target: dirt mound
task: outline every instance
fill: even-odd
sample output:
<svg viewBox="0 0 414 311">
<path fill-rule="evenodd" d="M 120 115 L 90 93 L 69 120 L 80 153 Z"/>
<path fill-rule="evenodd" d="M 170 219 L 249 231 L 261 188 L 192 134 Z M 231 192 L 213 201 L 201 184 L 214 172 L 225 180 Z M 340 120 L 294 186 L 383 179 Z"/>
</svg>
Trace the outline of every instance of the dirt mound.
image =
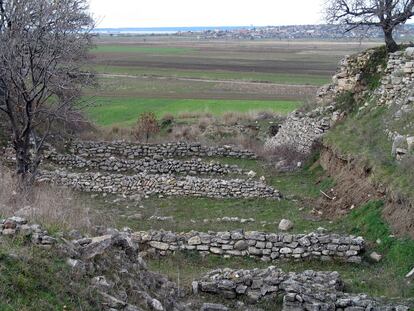
<svg viewBox="0 0 414 311">
<path fill-rule="evenodd" d="M 320 163 L 330 176 L 334 178 L 336 185 L 328 191 L 321 194 L 320 198 L 316 202 L 318 213 L 324 217 L 334 219 L 341 216 L 371 200 L 382 199 L 385 204 L 383 211 L 383 215 L 395 234 L 401 236 L 409 236 L 414 238 L 414 208 L 408 200 L 392 192 L 381 185 L 377 185 L 373 184 L 370 177 L 372 173 L 370 168 L 363 165 L 354 159 L 341 157 L 328 148 L 324 147 L 321 153 Z"/>
</svg>

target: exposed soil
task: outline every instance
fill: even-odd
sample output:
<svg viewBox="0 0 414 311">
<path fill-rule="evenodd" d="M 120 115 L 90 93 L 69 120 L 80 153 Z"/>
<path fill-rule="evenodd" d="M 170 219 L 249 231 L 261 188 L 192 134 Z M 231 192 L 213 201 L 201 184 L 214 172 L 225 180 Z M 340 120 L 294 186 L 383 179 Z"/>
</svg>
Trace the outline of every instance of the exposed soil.
<svg viewBox="0 0 414 311">
<path fill-rule="evenodd" d="M 328 192 L 321 195 L 317 202 L 318 210 L 325 217 L 334 219 L 341 216 L 371 200 L 380 199 L 384 201 L 385 205 L 383 211 L 383 216 L 391 227 L 394 234 L 401 236 L 408 236 L 414 239 L 414 207 L 408 200 L 392 192 L 384 186 L 373 184 L 370 178 L 372 173 L 370 168 L 364 166 L 356 160 L 351 158 L 347 159 L 338 155 L 329 148 L 324 147 L 321 153 L 320 164 L 335 181 L 336 185 Z"/>
</svg>

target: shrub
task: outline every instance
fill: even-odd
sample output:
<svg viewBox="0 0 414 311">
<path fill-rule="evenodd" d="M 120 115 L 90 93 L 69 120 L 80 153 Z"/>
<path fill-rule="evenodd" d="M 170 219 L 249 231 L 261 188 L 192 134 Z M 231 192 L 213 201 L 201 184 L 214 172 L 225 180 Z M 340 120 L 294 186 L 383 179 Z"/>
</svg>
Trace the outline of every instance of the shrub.
<svg viewBox="0 0 414 311">
<path fill-rule="evenodd" d="M 355 95 L 353 92 L 349 91 L 344 91 L 337 95 L 335 99 L 336 105 L 339 110 L 344 112 L 351 113 L 356 110 L 356 103 L 357 105 L 354 95 Z"/>
<path fill-rule="evenodd" d="M 152 112 L 145 112 L 140 115 L 138 122 L 136 126 L 133 130 L 133 135 L 136 139 L 140 139 L 145 138 L 145 141 L 148 142 L 149 138 L 154 134 L 158 133 L 160 130 L 157 119 L 154 113 Z"/>
<path fill-rule="evenodd" d="M 170 114 L 165 114 L 161 119 L 161 128 L 165 128 L 170 126 L 173 124 L 175 117 L 174 119 L 174 115 Z"/>
</svg>

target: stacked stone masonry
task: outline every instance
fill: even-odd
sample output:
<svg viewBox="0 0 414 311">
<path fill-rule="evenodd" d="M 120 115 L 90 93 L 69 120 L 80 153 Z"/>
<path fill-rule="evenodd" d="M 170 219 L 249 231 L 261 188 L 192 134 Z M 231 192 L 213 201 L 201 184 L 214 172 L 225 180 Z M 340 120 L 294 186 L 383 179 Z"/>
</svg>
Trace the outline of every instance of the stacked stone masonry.
<svg viewBox="0 0 414 311">
<path fill-rule="evenodd" d="M 95 158 L 91 156 L 87 158 L 70 154 L 65 155 L 53 152 L 48 155 L 47 159 L 59 165 L 72 168 L 94 170 L 99 170 L 120 173 L 130 172 L 133 173 L 166 174 L 180 174 L 199 175 L 214 174 L 219 175 L 232 174 L 243 174 L 248 173 L 241 169 L 236 165 L 225 165 L 215 162 L 204 162 L 199 159 L 194 159 L 186 161 L 171 159 L 165 159 L 162 157 L 147 157 L 136 160 L 124 159 L 111 156 L 107 158 L 99 156 Z"/>
<path fill-rule="evenodd" d="M 279 294 L 284 294 L 283 305 L 283 311 L 322 310 L 355 311 L 362 311 L 366 310 L 377 311 L 383 310 L 392 311 L 409 311 L 408 307 L 401 305 L 391 305 L 369 297 L 365 295 L 351 295 L 343 292 L 344 288 L 344 284 L 337 272 L 317 272 L 309 270 L 299 273 L 287 273 L 272 266 L 265 269 L 243 270 L 221 269 L 215 270 L 210 272 L 199 280 L 193 283 L 193 292 L 196 293 L 202 292 L 221 296 L 228 299 L 239 299 L 244 298 L 251 304 L 256 303 L 262 299 L 275 299 Z"/>
<path fill-rule="evenodd" d="M 204 233 L 200 232 L 178 233 L 159 231 L 137 232 L 133 234 L 134 239 L 140 243 L 142 249 L 164 255 L 180 250 L 192 250 L 200 252 L 204 254 L 212 254 L 224 256 L 246 256 L 255 257 L 264 261 L 268 261 L 280 259 L 307 260 L 305 259 L 333 260 L 337 260 L 357 263 L 361 262 L 361 255 L 364 250 L 364 241 L 362 237 L 346 236 L 342 236 L 335 234 L 314 233 L 293 235 L 291 234 L 283 234 L 256 232 L 257 231 L 247 232 L 240 230 L 226 232 L 215 232 Z"/>
<path fill-rule="evenodd" d="M 142 173 L 134 175 L 111 174 L 95 173 L 70 173 L 58 170 L 56 171 L 42 171 L 39 175 L 38 180 L 71 187 L 77 190 L 88 192 L 96 192 L 114 194 L 136 194 L 153 195 L 176 196 L 189 196 L 219 198 L 264 198 L 281 199 L 280 192 L 260 181 L 237 179 L 213 179 L 193 177 L 187 176 L 183 177 L 179 177 L 172 175 L 154 175 Z"/>
<path fill-rule="evenodd" d="M 15 216 L 5 219 L 0 219 L 0 236 L 12 236 L 19 235 L 29 237 L 33 244 L 45 246 L 45 247 L 50 246 L 56 243 L 56 239 L 48 235 L 48 232 L 44 230 L 38 224 L 29 225 L 26 219 L 19 217 Z"/>
<path fill-rule="evenodd" d="M 332 83 L 321 88 L 317 94 L 319 107 L 309 112 L 304 112 L 296 111 L 290 114 L 285 121 L 276 135 L 266 141 L 265 146 L 267 150 L 276 150 L 279 148 L 287 148 L 308 156 L 314 145 L 333 125 L 337 121 L 342 117 L 342 112 L 335 107 L 335 99 L 337 95 L 345 91 L 362 92 L 365 86 L 361 82 L 364 70 L 374 52 L 372 49 L 359 54 L 345 57 L 340 63 L 337 73 L 333 76 Z"/>
<path fill-rule="evenodd" d="M 108 142 L 79 142 L 70 143 L 67 147 L 70 152 L 85 157 L 94 157 L 92 158 L 103 157 L 108 158 L 112 156 L 119 156 L 130 159 L 134 159 L 146 157 L 159 157 L 164 158 L 187 157 L 228 157 L 250 159 L 257 159 L 256 155 L 250 151 L 239 149 L 233 146 L 222 146 L 216 147 L 212 146 L 208 147 L 197 143 L 176 142 L 160 144 L 136 144 L 122 141 Z"/>
<path fill-rule="evenodd" d="M 414 126 L 414 47 L 410 47 L 404 51 L 400 51 L 390 54 L 385 72 L 381 82 L 381 87 L 375 92 L 378 98 L 377 105 L 386 105 L 393 114 L 393 123 L 397 123 L 397 127 L 392 124 L 387 124 L 386 134 L 393 143 L 391 154 L 399 160 L 408 154 L 413 154 L 414 148 L 414 134 L 413 130 Z M 404 120 L 404 126 L 399 125 L 399 120 Z"/>
</svg>

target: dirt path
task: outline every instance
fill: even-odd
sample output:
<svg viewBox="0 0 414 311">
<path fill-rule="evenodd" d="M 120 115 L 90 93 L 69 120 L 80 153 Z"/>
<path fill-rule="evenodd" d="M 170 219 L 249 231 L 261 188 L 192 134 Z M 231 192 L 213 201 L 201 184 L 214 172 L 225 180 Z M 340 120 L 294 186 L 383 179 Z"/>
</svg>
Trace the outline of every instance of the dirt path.
<svg viewBox="0 0 414 311">
<path fill-rule="evenodd" d="M 139 78 L 150 79 L 167 80 L 190 81 L 195 82 L 218 83 L 227 83 L 231 84 L 252 85 L 262 85 L 280 87 L 289 87 L 301 89 L 306 88 L 311 88 L 313 89 L 319 87 L 314 85 L 304 84 L 288 84 L 267 82 L 253 81 L 229 80 L 209 79 L 195 78 L 191 78 L 167 76 L 156 76 L 150 75 L 152 76 L 144 75 L 140 76 L 136 75 L 116 74 L 98 74 L 97 77 L 114 78 L 133 78 L 137 79 Z"/>
</svg>

